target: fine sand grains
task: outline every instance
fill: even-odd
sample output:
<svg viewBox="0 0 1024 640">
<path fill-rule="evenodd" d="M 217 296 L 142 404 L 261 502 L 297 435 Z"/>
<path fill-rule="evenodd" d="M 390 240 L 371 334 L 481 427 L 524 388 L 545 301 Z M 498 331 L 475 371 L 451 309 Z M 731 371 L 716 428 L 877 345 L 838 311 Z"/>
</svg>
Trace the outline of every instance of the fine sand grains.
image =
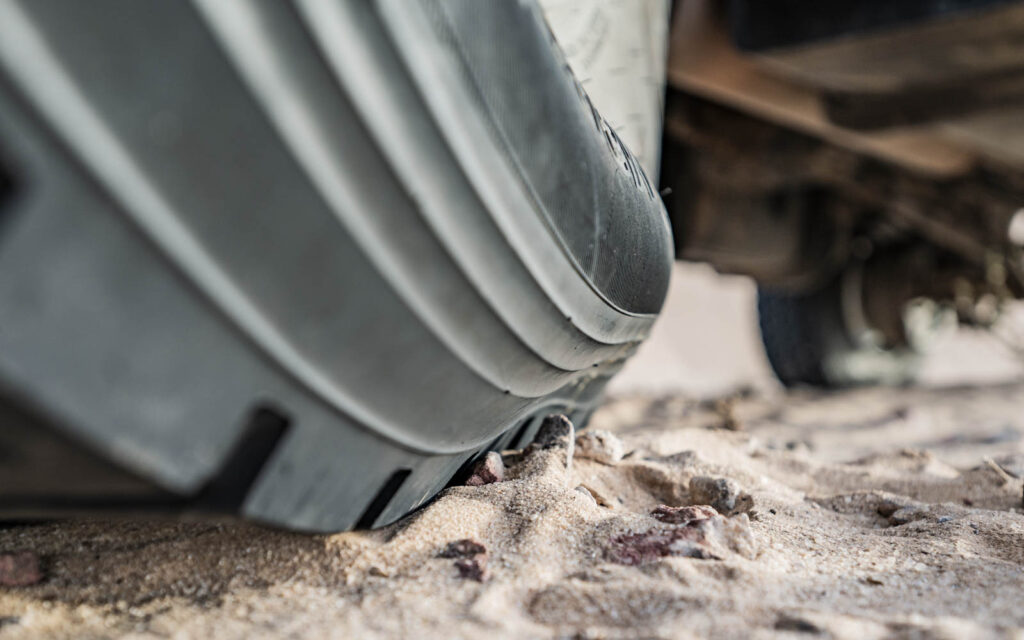
<svg viewBox="0 0 1024 640">
<path fill-rule="evenodd" d="M 0 638 L 180 637 L 415 638 L 688 638 L 715 637 L 929 638 L 1020 637 L 1024 619 L 1024 517 L 1021 513 L 1024 387 L 1008 385 L 988 388 L 869 390 L 829 396 L 806 394 L 730 398 L 729 425 L 722 423 L 720 403 L 695 403 L 676 397 L 620 399 L 593 418 L 598 435 L 578 434 L 575 460 L 567 466 L 568 437 L 483 463 L 473 484 L 449 489 L 425 509 L 382 531 L 308 537 L 242 525 L 84 521 L 0 527 L 0 557 L 8 558 L 9 579 L 0 586 Z"/>
</svg>

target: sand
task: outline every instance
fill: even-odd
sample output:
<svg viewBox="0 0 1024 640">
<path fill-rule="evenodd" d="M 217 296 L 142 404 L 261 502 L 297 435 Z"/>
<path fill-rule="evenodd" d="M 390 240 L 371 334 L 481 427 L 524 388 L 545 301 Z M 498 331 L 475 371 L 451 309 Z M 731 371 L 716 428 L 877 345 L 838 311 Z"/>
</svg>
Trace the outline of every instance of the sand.
<svg viewBox="0 0 1024 640">
<path fill-rule="evenodd" d="M 601 437 L 581 435 L 570 470 L 564 447 L 504 455 L 504 482 L 451 488 L 422 511 L 385 530 L 310 537 L 234 523 L 81 521 L 0 526 L 0 638 L 272 638 L 816 638 L 1024 638 L 1024 518 L 1021 507 L 1024 454 L 1024 386 L 1021 362 L 978 335 L 955 340 L 927 366 L 927 385 L 908 389 L 870 389 L 834 394 L 781 392 L 772 382 L 757 346 L 751 284 L 741 279 L 717 279 L 704 268 L 679 266 L 664 318 L 652 339 L 612 388 L 616 398 L 594 416 L 590 430 Z M 701 510 L 657 509 L 712 502 L 721 516 Z M 724 393 L 739 384 L 756 389 L 746 396 Z"/>
<path fill-rule="evenodd" d="M 610 431 L 602 439 L 621 439 L 623 460 L 598 462 L 595 442 L 579 447 L 569 470 L 564 447 L 505 455 L 506 479 L 498 484 L 453 487 L 425 509 L 386 530 L 308 537 L 235 524 L 84 521 L 10 526 L 0 529 L 0 551 L 30 550 L 39 558 L 44 579 L 36 585 L 0 588 L 0 638 L 82 637 L 591 638 L 790 637 L 887 638 L 1024 637 L 1024 519 L 1022 511 L 1024 384 L 863 391 L 841 394 L 767 394 L 712 402 L 682 399 L 679 395 L 621 397 L 596 414 L 592 428 Z M 672 524 L 649 515 L 660 505 L 678 506 L 713 501 L 724 514 L 694 523 Z M 451 543 L 468 538 L 486 547 L 486 554 L 445 553 Z"/>
</svg>

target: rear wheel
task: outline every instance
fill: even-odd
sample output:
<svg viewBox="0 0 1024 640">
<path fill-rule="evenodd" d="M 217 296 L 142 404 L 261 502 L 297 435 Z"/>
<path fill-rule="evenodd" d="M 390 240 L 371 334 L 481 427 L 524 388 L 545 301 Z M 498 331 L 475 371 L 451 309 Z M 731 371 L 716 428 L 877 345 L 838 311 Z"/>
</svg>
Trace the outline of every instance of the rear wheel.
<svg viewBox="0 0 1024 640">
<path fill-rule="evenodd" d="M 822 387 L 843 387 L 874 384 L 896 384 L 908 382 L 914 377 L 919 361 L 919 351 L 908 344 L 887 345 L 866 321 L 862 308 L 863 294 L 861 269 L 853 266 L 815 290 L 795 293 L 760 287 L 758 294 L 758 308 L 761 333 L 767 357 L 777 377 L 786 386 L 808 385 Z"/>
</svg>

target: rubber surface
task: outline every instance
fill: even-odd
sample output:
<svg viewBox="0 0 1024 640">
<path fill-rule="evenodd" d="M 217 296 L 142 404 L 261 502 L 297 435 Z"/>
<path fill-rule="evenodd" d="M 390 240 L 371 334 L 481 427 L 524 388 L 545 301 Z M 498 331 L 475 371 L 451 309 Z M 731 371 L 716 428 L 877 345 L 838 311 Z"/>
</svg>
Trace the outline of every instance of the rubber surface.
<svg viewBox="0 0 1024 640">
<path fill-rule="evenodd" d="M 540 417 L 557 410 L 585 419 L 607 381 L 647 334 L 664 297 L 671 260 L 670 235 L 663 209 L 638 164 L 600 118 L 568 71 L 534 3 L 335 1 L 177 2 L 4 0 L 0 4 L 0 165 L 5 167 L 0 232 L 0 392 L 5 415 L 31 427 L 3 433 L 1 472 L 21 482 L 0 484 L 0 515 L 19 517 L 115 508 L 228 512 L 300 530 L 323 531 L 386 524 L 423 503 L 479 452 L 527 441 Z M 81 466 L 45 452 L 80 452 Z"/>
<path fill-rule="evenodd" d="M 768 291 L 762 288 L 758 292 L 758 313 L 762 339 L 769 362 L 779 381 L 788 386 L 806 385 L 829 386 L 823 367 L 829 345 L 821 323 L 829 321 L 820 316 L 819 296 L 801 296 Z"/>
<path fill-rule="evenodd" d="M 604 118 L 642 164 L 648 176 L 659 176 L 660 167 L 662 127 L 671 0 L 620 0 L 611 2 L 590 0 L 538 0 L 561 49 L 579 81 Z"/>
</svg>

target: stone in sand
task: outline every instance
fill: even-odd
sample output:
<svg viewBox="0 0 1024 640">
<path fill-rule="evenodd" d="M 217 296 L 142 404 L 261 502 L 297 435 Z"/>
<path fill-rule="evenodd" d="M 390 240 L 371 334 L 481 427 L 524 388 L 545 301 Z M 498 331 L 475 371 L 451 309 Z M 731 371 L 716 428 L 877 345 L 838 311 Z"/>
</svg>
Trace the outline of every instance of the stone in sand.
<svg viewBox="0 0 1024 640">
<path fill-rule="evenodd" d="M 526 450 L 527 454 L 538 450 L 565 449 L 566 453 L 565 467 L 567 471 L 571 471 L 575 445 L 575 429 L 573 423 L 566 416 L 558 414 L 548 416 L 543 420 L 533 441 Z"/>
<path fill-rule="evenodd" d="M 578 485 L 575 489 L 575 491 L 582 495 L 590 502 L 596 505 L 597 501 L 595 497 L 588 488 L 582 485 Z"/>
<path fill-rule="evenodd" d="M 477 462 L 472 473 L 465 484 L 469 486 L 480 486 L 504 481 L 505 477 L 505 467 L 500 453 L 490 451 L 482 459 Z"/>
<path fill-rule="evenodd" d="M 467 558 L 461 558 L 455 561 L 455 566 L 461 578 L 474 580 L 478 582 L 484 582 L 488 580 L 491 575 L 487 566 L 487 557 L 484 553 Z"/>
<path fill-rule="evenodd" d="M 619 462 L 624 456 L 624 447 L 622 441 L 616 436 L 607 430 L 591 430 L 580 434 L 576 439 L 576 456 L 611 465 Z"/>
<path fill-rule="evenodd" d="M 702 559 L 718 559 L 706 545 L 704 532 L 698 526 L 685 526 L 668 530 L 653 530 L 641 533 L 620 535 L 612 538 L 605 554 L 609 561 L 629 566 L 638 566 L 652 563 L 664 557 L 672 556 Z"/>
<path fill-rule="evenodd" d="M 783 613 L 777 619 L 774 626 L 775 630 L 795 632 L 811 634 L 819 634 L 823 633 L 822 629 L 813 623 L 806 619 L 798 616 Z"/>
<path fill-rule="evenodd" d="M 573 446 L 574 425 L 565 415 L 555 414 L 544 418 L 531 445 L 535 449 L 569 448 Z"/>
<path fill-rule="evenodd" d="M 882 499 L 878 504 L 875 511 L 881 516 L 887 518 L 891 516 L 897 511 L 907 505 L 905 505 L 891 499 Z"/>
<path fill-rule="evenodd" d="M 703 505 L 679 507 L 673 507 L 665 505 L 661 505 L 653 510 L 650 515 L 659 521 L 670 524 L 689 524 L 696 521 L 709 519 L 719 514 L 715 509 L 709 506 Z"/>
<path fill-rule="evenodd" d="M 887 517 L 890 525 L 895 526 L 901 526 L 917 520 L 921 520 L 927 515 L 925 510 L 913 505 L 909 505 L 900 508 Z"/>
<path fill-rule="evenodd" d="M 633 566 L 648 564 L 669 556 L 703 559 L 721 559 L 732 553 L 751 559 L 757 556 L 757 545 L 750 527 L 748 515 L 744 514 L 727 519 L 706 506 L 674 508 L 662 506 L 652 511 L 652 516 L 670 524 L 679 524 L 669 529 L 653 529 L 640 533 L 619 535 L 610 539 L 605 552 L 606 559 L 615 563 Z"/>
<path fill-rule="evenodd" d="M 446 558 L 464 558 L 487 553 L 487 549 L 484 544 L 469 538 L 454 541 L 448 544 L 445 549 L 440 552 L 439 556 Z"/>
<path fill-rule="evenodd" d="M 735 509 L 741 492 L 737 484 L 730 479 L 705 476 L 698 476 L 691 479 L 689 486 L 689 490 L 691 501 L 696 504 L 705 504 L 710 505 L 720 513 L 728 514 Z"/>
<path fill-rule="evenodd" d="M 0 554 L 0 586 L 28 586 L 36 584 L 41 581 L 43 577 L 37 555 L 30 551 L 20 551 L 22 552 L 6 553 Z"/>
<path fill-rule="evenodd" d="M 490 574 L 487 566 L 488 554 L 486 546 L 475 540 L 467 538 L 451 542 L 439 555 L 446 558 L 455 558 L 454 564 L 461 578 L 470 579 L 483 582 L 490 578 Z"/>
</svg>

